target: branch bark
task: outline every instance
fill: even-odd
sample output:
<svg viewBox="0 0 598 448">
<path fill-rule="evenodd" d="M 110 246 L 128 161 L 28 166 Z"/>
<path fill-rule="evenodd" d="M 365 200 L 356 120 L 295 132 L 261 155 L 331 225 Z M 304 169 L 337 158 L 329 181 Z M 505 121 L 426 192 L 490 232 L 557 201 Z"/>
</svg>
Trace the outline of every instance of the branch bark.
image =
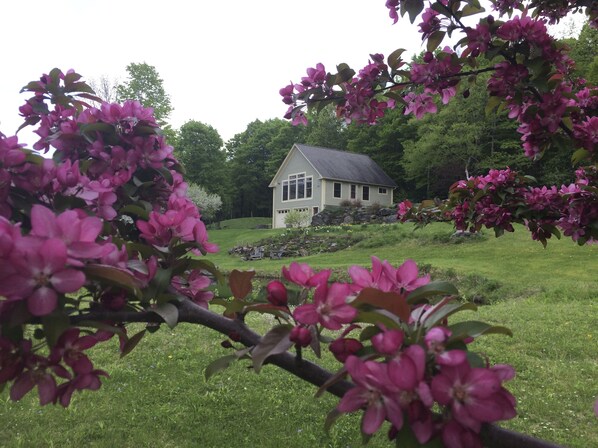
<svg viewBox="0 0 598 448">
<path fill-rule="evenodd" d="M 253 331 L 240 321 L 227 318 L 203 308 L 187 300 L 178 304 L 179 314 L 178 321 L 205 326 L 225 335 L 236 333 L 241 343 L 248 347 L 259 344 L 261 336 Z M 487 424 L 482 431 L 482 437 L 485 448 L 507 448 L 511 447 L 534 448 L 562 448 L 561 446 L 493 425 Z M 331 378 L 333 374 L 314 363 L 304 360 L 298 363 L 295 356 L 289 352 L 268 357 L 266 363 L 275 365 L 312 384 L 319 387 Z M 102 312 L 96 311 L 70 317 L 71 323 L 75 324 L 85 321 L 107 321 L 129 323 L 135 322 L 152 323 L 161 323 L 165 322 L 159 315 L 151 311 L 133 312 Z M 338 397 L 342 397 L 353 385 L 350 381 L 342 380 L 327 388 L 328 392 Z"/>
</svg>

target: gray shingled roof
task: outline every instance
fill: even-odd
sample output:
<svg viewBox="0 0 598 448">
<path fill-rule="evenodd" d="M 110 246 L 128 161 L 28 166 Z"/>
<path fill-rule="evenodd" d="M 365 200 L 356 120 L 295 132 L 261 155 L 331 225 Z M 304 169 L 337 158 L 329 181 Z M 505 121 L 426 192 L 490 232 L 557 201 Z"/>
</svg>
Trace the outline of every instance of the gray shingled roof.
<svg viewBox="0 0 598 448">
<path fill-rule="evenodd" d="M 397 185 L 382 169 L 379 165 L 366 155 L 326 148 L 295 144 L 299 150 L 320 174 L 322 178 L 336 180 L 391 187 L 397 187 Z"/>
</svg>

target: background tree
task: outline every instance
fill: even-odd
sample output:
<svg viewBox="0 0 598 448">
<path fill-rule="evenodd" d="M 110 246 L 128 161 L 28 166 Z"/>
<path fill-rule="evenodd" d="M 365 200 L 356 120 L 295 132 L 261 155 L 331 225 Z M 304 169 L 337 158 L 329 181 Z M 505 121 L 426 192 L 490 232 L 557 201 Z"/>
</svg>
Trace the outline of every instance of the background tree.
<svg viewBox="0 0 598 448">
<path fill-rule="evenodd" d="M 96 95 L 104 101 L 109 103 L 113 103 L 117 101 L 117 91 L 118 81 L 114 78 L 110 78 L 104 74 L 97 78 L 91 79 L 89 83 Z"/>
<path fill-rule="evenodd" d="M 222 199 L 216 194 L 208 193 L 204 187 L 190 182 L 187 193 L 187 196 L 200 210 L 203 221 L 208 223 L 214 221 L 218 213 L 222 207 Z"/>
<path fill-rule="evenodd" d="M 209 193 L 213 193 L 222 196 L 225 192 L 226 187 L 223 182 L 227 176 L 225 163 L 226 155 L 223 149 L 223 141 L 216 129 L 209 125 L 193 120 L 184 124 L 178 132 L 175 152 L 185 168 L 187 180 L 202 186 Z"/>
<path fill-rule="evenodd" d="M 592 28 L 587 22 L 582 28 L 579 36 L 575 39 L 566 39 L 565 41 L 571 48 L 569 55 L 576 62 L 576 73 L 590 83 L 594 85 L 598 84 L 598 29 Z"/>
<path fill-rule="evenodd" d="M 165 123 L 173 109 L 170 99 L 163 86 L 163 81 L 155 67 L 144 62 L 140 63 L 131 63 L 126 68 L 129 78 L 117 86 L 117 99 L 120 103 L 126 100 L 135 100 L 140 101 L 143 106 L 153 108 L 157 122 L 161 124 Z"/>
</svg>

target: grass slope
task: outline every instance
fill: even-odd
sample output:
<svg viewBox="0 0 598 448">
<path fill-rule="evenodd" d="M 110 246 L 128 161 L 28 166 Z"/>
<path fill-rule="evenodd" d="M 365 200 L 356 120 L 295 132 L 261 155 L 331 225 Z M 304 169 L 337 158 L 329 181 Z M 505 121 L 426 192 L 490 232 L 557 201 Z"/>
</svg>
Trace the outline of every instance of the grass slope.
<svg viewBox="0 0 598 448">
<path fill-rule="evenodd" d="M 56 446 L 127 447 L 161 446 L 166 447 L 360 447 L 357 415 L 342 418 L 329 435 L 323 431 L 323 419 L 337 401 L 332 397 L 313 398 L 316 389 L 271 366 L 266 366 L 259 376 L 247 371 L 241 363 L 205 382 L 202 372 L 210 361 L 228 352 L 219 345 L 223 337 L 203 328 L 182 325 L 171 331 L 166 328 L 145 338 L 139 348 L 123 359 L 118 359 L 115 340 L 94 349 L 94 362 L 112 374 L 100 390 L 76 395 L 69 409 L 49 406 L 40 408 L 33 393 L 18 403 L 9 402 L 7 390 L 0 394 L 0 447 Z M 529 239 L 529 235 L 521 230 L 498 239 L 490 237 L 478 242 L 451 243 L 449 227 L 438 224 L 414 233 L 409 226 L 374 226 L 332 229 L 328 232 L 368 232 L 367 238 L 350 249 L 331 254 L 314 255 L 300 259 L 315 266 L 345 269 L 352 264 L 369 265 L 371 253 L 397 264 L 410 257 L 436 274 L 456 280 L 461 288 L 490 295 L 495 303 L 480 308 L 478 314 L 469 317 L 511 327 L 515 337 L 490 336 L 480 339 L 473 348 L 487 354 L 493 362 L 512 363 L 518 376 L 508 385 L 518 399 L 519 417 L 506 423 L 506 427 L 571 447 L 598 446 L 598 422 L 591 409 L 598 392 L 598 307 L 597 246 L 579 247 L 567 240 L 550 242 L 547 249 Z M 264 272 L 278 273 L 281 266 L 290 263 L 289 259 L 246 262 L 227 254 L 227 250 L 237 244 L 253 242 L 288 230 L 225 229 L 210 232 L 210 239 L 221 246 L 221 253 L 209 257 L 224 269 L 251 268 Z M 370 443 L 374 447 L 388 446 L 382 433 Z M 267 322 L 254 318 L 250 323 L 262 331 L 266 330 Z M 331 359 L 323 360 L 332 367 Z"/>
</svg>

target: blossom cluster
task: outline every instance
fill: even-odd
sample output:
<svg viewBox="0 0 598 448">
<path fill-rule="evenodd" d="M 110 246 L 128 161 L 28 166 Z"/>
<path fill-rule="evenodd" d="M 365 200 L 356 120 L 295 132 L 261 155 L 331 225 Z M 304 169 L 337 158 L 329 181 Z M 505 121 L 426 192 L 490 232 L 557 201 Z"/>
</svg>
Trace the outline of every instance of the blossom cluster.
<svg viewBox="0 0 598 448">
<path fill-rule="evenodd" d="M 533 239 L 538 240 L 544 243 L 553 235 L 560 236 L 559 229 L 566 236 L 581 244 L 594 242 L 598 237 L 594 224 L 598 219 L 598 197 L 595 187 L 598 177 L 597 167 L 593 166 L 576 170 L 576 181 L 568 185 L 539 187 L 531 185 L 531 179 L 509 169 L 501 170 L 492 170 L 485 176 L 474 176 L 466 180 L 459 181 L 452 186 L 448 201 L 441 207 L 436 207 L 436 218 L 453 221 L 458 230 L 478 231 L 483 227 L 493 229 L 499 234 L 505 231 L 513 232 L 513 224 L 518 223 L 526 226 L 530 231 Z M 415 208 L 409 201 L 399 204 L 398 217 L 400 221 L 429 219 L 430 210 Z"/>
<path fill-rule="evenodd" d="M 12 381 L 11 398 L 18 399 L 37 385 L 42 404 L 57 402 L 67 405 L 74 390 L 98 389 L 103 372 L 94 369 L 83 351 L 108 338 L 63 323 L 74 313 L 84 310 L 113 311 L 151 309 L 171 300 L 190 299 L 204 308 L 212 297 L 210 276 L 192 258 L 218 249 L 209 241 L 199 210 L 186 196 L 187 185 L 182 179 L 181 168 L 155 122 L 152 110 L 135 101 L 91 107 L 84 100 L 97 100 L 77 73 L 55 69 L 23 88 L 34 95 L 19 109 L 26 125 L 35 125 L 39 139 L 30 151 L 13 136 L 0 135 L 0 341 L 0 385 Z M 42 322 L 38 339 L 45 340 L 49 354 L 42 354 L 44 344 L 34 343 L 11 329 L 26 324 L 38 325 Z M 115 329 L 126 343 L 126 332 L 109 322 L 104 324 Z M 52 158 L 40 154 L 52 151 Z"/>
<path fill-rule="evenodd" d="M 402 15 L 408 12 L 413 23 L 420 16 L 419 30 L 428 50 L 421 60 L 414 61 L 406 71 L 399 50 L 392 53 L 385 64 L 382 54 L 372 55 L 368 65 L 357 74 L 345 64 L 338 65 L 338 74 L 326 73 L 323 65 L 308 69 L 308 75 L 298 84 L 291 83 L 279 91 L 289 108 L 285 116 L 295 124 L 307 122 L 303 108 L 334 103 L 338 114 L 348 122 L 374 123 L 388 110 L 401 103 L 405 114 L 413 114 L 418 118 L 437 111 L 439 102 L 446 104 L 458 91 L 465 77 L 474 77 L 483 72 L 492 71 L 487 87 L 495 108 L 501 104 L 509 110 L 509 117 L 518 121 L 523 150 L 529 158 L 536 159 L 563 134 L 572 140 L 575 147 L 587 150 L 586 158 L 593 158 L 593 151 L 598 142 L 598 88 L 586 85 L 584 80 L 570 80 L 574 62 L 568 57 L 565 46 L 557 42 L 547 31 L 546 20 L 553 22 L 568 13 L 582 8 L 578 1 L 564 2 L 556 9 L 554 2 L 534 1 L 530 12 L 520 0 L 493 2 L 499 18 L 489 15 L 482 17 L 476 25 L 468 26 L 461 20 L 463 16 L 483 13 L 484 9 L 464 1 L 459 9 L 443 0 L 432 1 L 425 10 L 423 1 L 410 3 L 388 0 L 386 5 L 394 22 Z M 454 48 L 461 47 L 458 53 L 447 46 L 438 51 L 445 36 L 460 32 L 463 37 Z M 588 6 L 586 10 L 594 25 L 598 24 L 598 6 Z M 524 11 L 520 16 L 512 13 L 517 9 Z M 508 14 L 507 20 L 498 20 Z M 477 58 L 485 58 L 482 64 Z"/>
<path fill-rule="evenodd" d="M 344 395 L 336 409 L 343 414 L 363 410 L 361 430 L 366 436 L 377 432 L 385 421 L 390 421 L 389 437 L 393 439 L 404 426 L 408 426 L 421 445 L 439 437 L 447 447 L 481 446 L 479 433 L 483 424 L 513 418 L 516 414 L 514 397 L 504 388 L 503 383 L 513 378 L 515 373 L 512 367 L 505 365 L 490 366 L 467 355 L 467 345 L 474 340 L 467 332 L 454 333 L 447 320 L 450 311 L 460 308 L 451 297 L 444 297 L 432 302 L 409 301 L 411 295 L 422 291 L 431 282 L 428 275 L 420 276 L 416 263 L 409 259 L 396 268 L 387 261 L 372 257 L 372 270 L 353 265 L 348 272 L 351 282 L 330 282 L 331 270 L 314 271 L 308 264 L 294 262 L 283 268 L 282 274 L 289 286 L 278 280 L 270 282 L 267 287 L 267 300 L 279 310 L 286 309 L 282 317 L 289 321 L 287 343 L 301 348 L 316 345 L 324 339 L 323 332 L 336 335 L 329 345 L 329 350 L 344 367 L 343 372 L 349 375 L 355 386 Z M 291 310 L 288 302 L 292 289 L 301 288 L 303 301 Z M 359 337 L 351 337 L 350 333 L 360 331 Z"/>
</svg>

